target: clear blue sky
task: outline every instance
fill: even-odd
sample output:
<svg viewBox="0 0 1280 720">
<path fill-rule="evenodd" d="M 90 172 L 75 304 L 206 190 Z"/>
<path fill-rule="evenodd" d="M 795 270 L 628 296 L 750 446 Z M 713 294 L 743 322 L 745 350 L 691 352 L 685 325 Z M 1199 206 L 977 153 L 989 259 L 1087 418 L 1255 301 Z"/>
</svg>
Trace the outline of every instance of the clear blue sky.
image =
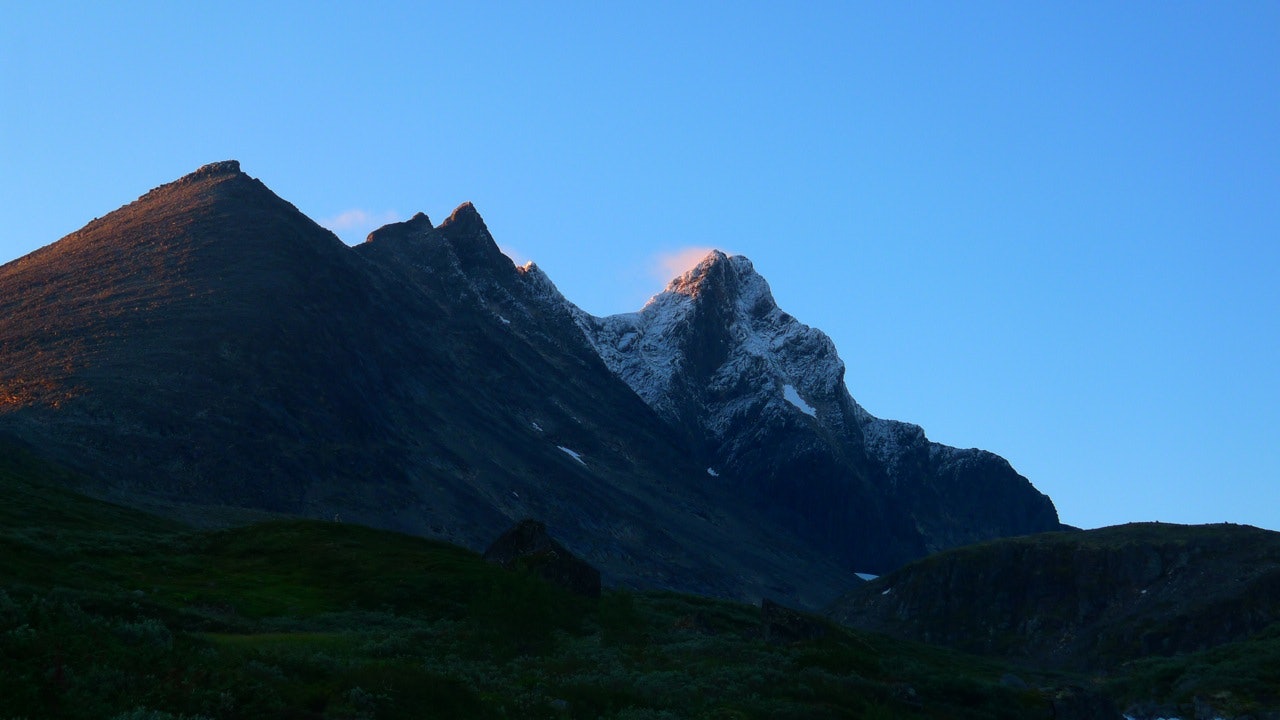
<svg viewBox="0 0 1280 720">
<path fill-rule="evenodd" d="M 752 258 L 786 311 L 831 334 L 846 363 L 849 390 L 873 414 L 920 423 L 937 442 L 997 451 L 1055 500 L 1064 521 L 1088 527 L 1138 520 L 1247 523 L 1280 528 L 1280 2 L 898 3 L 369 3 L 36 3 L 0 0 L 0 262 L 18 257 L 209 161 L 229 159 L 353 243 L 376 224 L 424 210 L 438 222 L 459 202 L 473 200 L 508 253 L 539 262 L 569 298 L 596 315 L 633 310 L 662 287 L 671 260 L 692 248 L 716 247 Z"/>
</svg>

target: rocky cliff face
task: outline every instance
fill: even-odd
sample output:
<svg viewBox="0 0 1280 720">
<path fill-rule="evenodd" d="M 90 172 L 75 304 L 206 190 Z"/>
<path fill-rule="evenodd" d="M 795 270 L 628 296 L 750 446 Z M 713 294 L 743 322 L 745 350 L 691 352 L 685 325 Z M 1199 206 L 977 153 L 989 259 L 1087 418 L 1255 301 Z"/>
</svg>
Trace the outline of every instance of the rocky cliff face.
<svg viewBox="0 0 1280 720">
<path fill-rule="evenodd" d="M 159 188 L 46 248 L 0 267 L 0 431 L 96 479 L 101 496 L 205 521 L 237 508 L 341 519 L 441 538 L 478 549 L 520 517 L 541 517 L 568 547 L 602 571 L 606 583 L 671 588 L 752 600 L 768 595 L 805 608 L 826 602 L 854 582 L 853 570 L 885 570 L 931 550 L 977 539 L 1057 527 L 1052 505 L 995 455 L 932 445 L 915 426 L 874 419 L 853 402 L 843 384 L 843 367 L 829 339 L 780 311 L 748 260 L 716 253 L 634 315 L 594 319 L 570 304 L 536 266 L 515 267 L 499 250 L 475 207 L 465 203 L 437 227 L 424 215 L 378 229 L 360 246 L 348 248 L 232 162 L 216 163 Z"/>
<path fill-rule="evenodd" d="M 1246 638 L 1280 620 L 1280 533 L 1234 525 L 1183 526 L 1164 524 L 1135 524 L 1088 531 L 1068 532 L 1002 540 L 939 553 L 863 585 L 833 605 L 828 614 L 841 623 L 931 643 L 1043 665 L 1081 669 L 1108 669 L 1130 659 L 1202 650 Z"/>
<path fill-rule="evenodd" d="M 1059 529 L 1053 504 L 998 456 L 978 450 L 960 450 L 928 441 L 919 426 L 874 417 L 854 401 L 844 383 L 844 366 L 828 336 L 780 310 L 767 284 L 747 258 L 714 251 L 636 313 L 597 318 L 578 311 L 577 321 L 607 365 L 668 423 L 686 435 L 715 482 L 732 483 L 778 521 L 860 569 L 881 573 L 928 552 L 997 537 Z"/>
</svg>

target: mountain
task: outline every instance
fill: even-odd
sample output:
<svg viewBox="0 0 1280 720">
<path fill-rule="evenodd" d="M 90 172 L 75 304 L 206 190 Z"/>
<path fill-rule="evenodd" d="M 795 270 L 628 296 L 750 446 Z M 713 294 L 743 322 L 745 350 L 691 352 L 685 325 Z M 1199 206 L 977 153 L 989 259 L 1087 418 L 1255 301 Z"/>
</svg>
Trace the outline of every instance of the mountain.
<svg viewBox="0 0 1280 720">
<path fill-rule="evenodd" d="M 842 383 L 843 368 L 828 338 L 779 311 L 747 259 L 714 254 L 636 314 L 594 319 L 567 301 L 537 266 L 516 267 L 500 252 L 477 210 L 467 202 L 437 227 L 425 214 L 381 228 L 351 249 L 229 161 L 205 166 L 0 269 L 0 433 L 86 476 L 82 489 L 104 498 L 210 525 L 273 513 L 356 522 L 483 548 L 518 519 L 538 518 L 573 552 L 601 569 L 606 584 L 669 588 L 752 600 L 767 595 L 809 608 L 824 604 L 855 582 L 853 570 L 883 571 L 930 551 L 974 540 L 1059 528 L 1052 504 L 994 454 L 932 445 L 915 426 L 875 419 L 855 404 Z"/>
<path fill-rule="evenodd" d="M 873 417 L 853 400 L 844 383 L 845 368 L 829 338 L 779 309 L 767 284 L 747 258 L 713 251 L 697 266 L 669 284 L 639 312 L 596 319 L 579 311 L 576 318 L 602 358 L 657 414 L 688 437 L 709 475 L 732 478 L 763 513 L 820 547 L 833 548 L 847 564 L 880 573 L 933 551 L 997 537 L 1059 529 L 1054 504 L 998 456 L 979 450 L 961 450 L 930 442 L 919 426 Z"/>
<path fill-rule="evenodd" d="M 1004 539 L 943 552 L 911 564 L 857 588 L 832 606 L 828 614 L 846 625 L 1042 666 L 1083 670 L 1114 670 L 1124 663 L 1139 658 L 1200 652 L 1248 639 L 1280 623 L 1280 533 L 1239 525 L 1187 526 L 1145 522 L 1087 531 Z"/>
</svg>

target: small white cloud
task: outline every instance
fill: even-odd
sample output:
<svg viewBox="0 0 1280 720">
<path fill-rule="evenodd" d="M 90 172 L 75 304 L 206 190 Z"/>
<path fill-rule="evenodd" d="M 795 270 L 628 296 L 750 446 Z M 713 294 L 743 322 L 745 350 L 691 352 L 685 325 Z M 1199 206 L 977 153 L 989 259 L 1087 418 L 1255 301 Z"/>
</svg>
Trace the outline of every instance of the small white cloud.
<svg viewBox="0 0 1280 720">
<path fill-rule="evenodd" d="M 712 252 L 714 248 L 693 246 L 657 254 L 651 261 L 650 271 L 653 276 L 665 283 L 679 276 L 690 269 Z"/>
<path fill-rule="evenodd" d="M 529 258 L 519 251 L 509 246 L 499 246 L 500 251 L 513 261 L 516 266 L 523 266 L 531 261 Z"/>
<path fill-rule="evenodd" d="M 375 213 L 362 209 L 357 208 L 344 211 L 334 216 L 320 220 L 319 224 L 331 230 L 348 244 L 356 244 L 363 241 L 367 237 L 368 233 L 382 226 L 400 220 L 399 215 L 394 211 L 386 211 L 379 213 Z"/>
</svg>

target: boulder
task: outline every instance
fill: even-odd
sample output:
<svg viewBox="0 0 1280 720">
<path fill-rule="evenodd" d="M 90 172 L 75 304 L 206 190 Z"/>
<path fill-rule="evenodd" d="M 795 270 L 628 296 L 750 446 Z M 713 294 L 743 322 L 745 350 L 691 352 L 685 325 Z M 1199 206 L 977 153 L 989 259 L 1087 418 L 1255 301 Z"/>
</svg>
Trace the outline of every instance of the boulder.
<svg viewBox="0 0 1280 720">
<path fill-rule="evenodd" d="M 526 518 L 496 539 L 484 553 L 484 559 L 510 570 L 525 569 L 535 573 L 544 579 L 571 592 L 588 597 L 597 598 L 601 595 L 600 571 L 574 555 L 549 535 L 544 523 Z"/>
</svg>

